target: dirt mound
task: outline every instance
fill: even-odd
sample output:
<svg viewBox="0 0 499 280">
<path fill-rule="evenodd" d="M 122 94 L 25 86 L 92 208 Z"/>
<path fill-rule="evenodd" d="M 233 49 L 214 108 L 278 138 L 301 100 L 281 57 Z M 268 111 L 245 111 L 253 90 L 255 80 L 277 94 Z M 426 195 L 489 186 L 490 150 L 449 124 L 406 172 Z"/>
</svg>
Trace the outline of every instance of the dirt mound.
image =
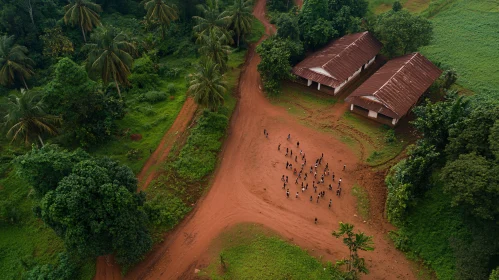
<svg viewBox="0 0 499 280">
<path fill-rule="evenodd" d="M 134 141 L 140 141 L 142 139 L 142 135 L 140 134 L 131 134 L 130 137 L 131 140 Z"/>
</svg>

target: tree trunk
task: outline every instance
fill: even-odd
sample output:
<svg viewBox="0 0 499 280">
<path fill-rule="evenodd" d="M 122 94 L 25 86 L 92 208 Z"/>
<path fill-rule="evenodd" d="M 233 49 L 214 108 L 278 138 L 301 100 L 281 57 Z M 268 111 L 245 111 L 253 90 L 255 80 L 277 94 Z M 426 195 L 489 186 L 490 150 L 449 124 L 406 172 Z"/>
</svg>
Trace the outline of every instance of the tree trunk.
<svg viewBox="0 0 499 280">
<path fill-rule="evenodd" d="M 30 90 L 29 89 L 25 80 L 24 76 L 21 75 L 21 78 L 23 82 L 26 89 L 26 90 Z"/>
<path fill-rule="evenodd" d="M 165 38 L 165 31 L 164 24 L 161 25 L 162 33 L 162 40 L 166 39 Z"/>
<path fill-rule="evenodd" d="M 238 33 L 237 38 L 237 46 L 239 49 L 240 40 L 240 36 Z"/>
<path fill-rule="evenodd" d="M 117 81 L 116 78 L 114 79 L 116 88 L 117 88 L 118 94 L 120 98 L 120 101 L 122 99 L 121 92 Z"/>
<path fill-rule="evenodd" d="M 42 147 L 44 147 L 44 143 L 40 135 L 38 135 L 38 138 L 40 142 Z"/>
<path fill-rule="evenodd" d="M 83 25 L 81 25 L 81 28 L 84 40 L 85 44 L 87 42 L 86 39 L 85 30 L 84 32 Z"/>
</svg>

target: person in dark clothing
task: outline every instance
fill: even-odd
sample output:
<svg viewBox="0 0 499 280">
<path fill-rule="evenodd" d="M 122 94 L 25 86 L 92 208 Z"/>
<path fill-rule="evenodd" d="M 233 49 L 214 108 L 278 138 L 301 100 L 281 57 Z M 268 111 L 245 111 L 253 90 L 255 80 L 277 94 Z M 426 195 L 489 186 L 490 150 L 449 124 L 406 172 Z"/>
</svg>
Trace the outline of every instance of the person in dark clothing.
<svg viewBox="0 0 499 280">
<path fill-rule="evenodd" d="M 300 144 L 298 140 L 297 145 L 297 147 L 298 149 Z"/>
<path fill-rule="evenodd" d="M 263 134 L 264 132 L 264 137 L 266 134 L 266 130 L 265 128 Z"/>
<path fill-rule="evenodd" d="M 313 199 L 311 195 L 310 197 L 310 202 L 312 202 L 312 198 Z"/>
<path fill-rule="evenodd" d="M 281 142 L 280 144 L 279 142 L 278 147 L 278 151 L 280 151 Z"/>
<path fill-rule="evenodd" d="M 286 164 L 286 169 L 288 169 L 289 165 L 289 164 L 288 160 Z"/>
<path fill-rule="evenodd" d="M 314 223 L 317 224 L 318 220 L 316 217 Z"/>
<path fill-rule="evenodd" d="M 331 208 L 332 203 L 332 199 L 330 199 L 329 204 L 329 206 L 327 207 Z"/>
</svg>

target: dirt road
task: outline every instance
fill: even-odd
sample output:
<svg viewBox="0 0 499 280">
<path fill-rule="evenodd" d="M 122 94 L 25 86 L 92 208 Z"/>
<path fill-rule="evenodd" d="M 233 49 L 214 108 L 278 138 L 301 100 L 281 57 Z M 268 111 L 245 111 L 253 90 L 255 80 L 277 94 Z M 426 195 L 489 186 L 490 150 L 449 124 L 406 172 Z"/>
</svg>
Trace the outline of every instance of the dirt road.
<svg viewBox="0 0 499 280">
<path fill-rule="evenodd" d="M 260 60 L 252 48 L 249 55 L 249 62 L 240 80 L 240 100 L 233 117 L 230 133 L 223 152 L 223 159 L 216 173 L 211 189 L 189 216 L 161 244 L 127 275 L 126 279 L 188 279 L 194 276 L 194 269 L 205 265 L 208 260 L 205 253 L 211 241 L 225 229 L 238 223 L 246 222 L 259 223 L 277 232 L 301 247 L 309 250 L 314 256 L 322 256 L 328 260 L 336 260 L 346 256 L 347 251 L 341 241 L 331 237 L 331 231 L 337 228 L 339 221 L 352 223 L 359 229 L 374 237 L 376 251 L 364 254 L 371 273 L 365 279 L 414 279 L 410 266 L 403 255 L 387 242 L 382 229 L 363 222 L 356 214 L 355 201 L 349 191 L 358 178 L 360 165 L 354 153 L 345 145 L 329 135 L 301 125 L 283 109 L 271 105 L 263 95 L 257 67 Z M 313 178 L 308 177 L 309 189 L 303 194 L 298 185 L 294 184 L 294 177 L 291 171 L 285 169 L 286 161 L 291 161 L 297 166 L 293 158 L 284 156 L 286 147 L 292 149 L 295 156 L 300 151 L 296 147 L 296 141 L 300 141 L 300 148 L 306 153 L 307 169 L 312 161 L 324 154 L 324 162 L 328 162 L 331 170 L 335 172 L 337 178 L 342 177 L 343 195 L 339 198 L 321 184 L 319 191 L 326 190 L 326 197 L 316 204 L 316 194 L 311 187 Z M 265 24 L 267 34 L 275 31 L 265 18 L 265 0 L 258 0 L 254 10 L 254 15 Z M 288 187 L 293 196 L 286 198 L 280 179 L 283 173 L 291 178 Z M 326 202 L 333 198 L 333 207 L 329 210 Z M 263 136 L 263 129 L 269 130 L 269 140 Z M 287 134 L 291 134 L 292 141 L 286 141 Z M 281 152 L 277 150 L 278 143 L 282 143 Z M 316 226 L 313 221 L 316 216 L 319 222 Z M 313 195 L 313 202 L 309 201 L 309 195 Z M 295 192 L 299 192 L 299 198 L 294 197 Z M 331 183 L 331 178 L 327 178 L 326 184 Z M 347 167 L 345 171 L 341 171 L 345 163 Z"/>
</svg>

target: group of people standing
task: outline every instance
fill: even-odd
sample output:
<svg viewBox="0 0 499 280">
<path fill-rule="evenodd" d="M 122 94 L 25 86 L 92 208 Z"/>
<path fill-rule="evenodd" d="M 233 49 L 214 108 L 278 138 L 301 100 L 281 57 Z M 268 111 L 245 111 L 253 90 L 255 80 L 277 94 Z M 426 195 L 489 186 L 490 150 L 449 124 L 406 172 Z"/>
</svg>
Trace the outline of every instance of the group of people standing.
<svg viewBox="0 0 499 280">
<path fill-rule="evenodd" d="M 300 147 L 300 142 L 296 141 L 296 149 L 294 153 L 292 148 L 286 147 L 285 150 L 285 156 L 289 158 L 286 162 L 285 168 L 292 172 L 293 176 L 296 176 L 293 183 L 299 187 L 301 182 L 301 192 L 303 196 L 308 190 L 310 180 L 311 182 L 311 188 L 313 188 L 314 194 L 318 194 L 315 201 L 317 205 L 320 200 L 326 198 L 326 190 L 318 191 L 319 186 L 322 185 L 326 186 L 325 180 L 330 176 L 332 183 L 327 186 L 329 191 L 333 191 L 333 186 L 337 181 L 336 194 L 340 198 L 342 189 L 342 177 L 335 181 L 335 173 L 330 171 L 327 161 L 323 169 L 324 154 L 322 153 L 320 157 L 316 159 L 314 163 L 310 165 L 310 169 L 306 169 L 307 161 L 306 154 Z M 290 198 L 291 195 L 289 185 L 289 176 L 284 174 L 281 176 L 282 187 L 286 192 L 286 197 Z M 332 204 L 332 197 L 329 200 L 328 208 L 331 208 Z M 299 190 L 295 194 L 295 198 L 300 198 Z M 313 202 L 314 198 L 311 194 L 308 201 Z M 289 133 L 286 140 L 291 141 L 291 136 Z M 281 152 L 281 143 L 279 143 L 277 149 Z M 268 132 L 265 129 L 263 134 L 267 137 Z M 346 165 L 343 166 L 343 171 L 346 171 Z M 317 219 L 314 220 L 317 224 Z"/>
</svg>

